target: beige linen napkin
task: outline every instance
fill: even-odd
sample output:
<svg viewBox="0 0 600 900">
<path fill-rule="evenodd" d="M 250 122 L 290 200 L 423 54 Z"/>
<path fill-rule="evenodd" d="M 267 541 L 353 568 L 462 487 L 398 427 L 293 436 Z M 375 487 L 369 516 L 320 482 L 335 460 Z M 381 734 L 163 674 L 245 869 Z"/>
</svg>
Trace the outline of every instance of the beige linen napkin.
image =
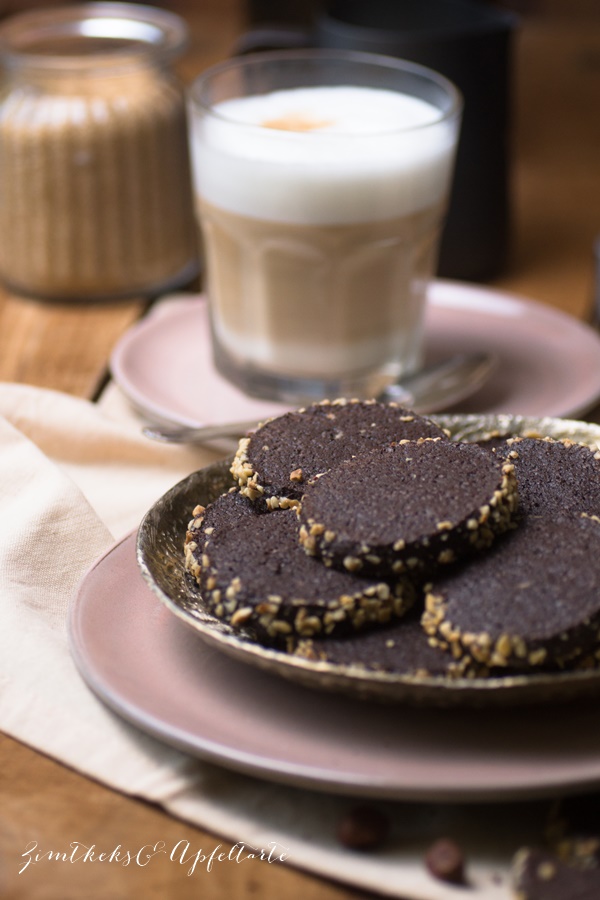
<svg viewBox="0 0 600 900">
<path fill-rule="evenodd" d="M 450 900 L 458 891 L 428 876 L 421 861 L 427 837 L 418 824 L 434 816 L 441 832 L 466 840 L 473 900 L 505 900 L 512 895 L 506 883 L 494 883 L 494 873 L 505 872 L 515 843 L 514 818 L 524 827 L 524 806 L 517 813 L 505 805 L 500 812 L 479 807 L 468 810 L 389 804 L 397 839 L 379 853 L 357 854 L 343 848 L 335 840 L 335 825 L 352 800 L 273 784 L 231 772 L 183 754 L 133 728 L 96 699 L 79 675 L 69 654 L 66 625 L 68 606 L 85 571 L 115 540 L 137 525 L 142 515 L 160 495 L 186 474 L 217 457 L 208 450 L 157 445 L 141 436 L 139 421 L 113 389 L 102 407 L 60 393 L 4 383 L 0 389 L 0 730 L 117 790 L 161 804 L 164 809 L 231 841 L 264 848 L 275 842 L 286 847 L 290 864 L 391 896 L 427 900 Z"/>
</svg>

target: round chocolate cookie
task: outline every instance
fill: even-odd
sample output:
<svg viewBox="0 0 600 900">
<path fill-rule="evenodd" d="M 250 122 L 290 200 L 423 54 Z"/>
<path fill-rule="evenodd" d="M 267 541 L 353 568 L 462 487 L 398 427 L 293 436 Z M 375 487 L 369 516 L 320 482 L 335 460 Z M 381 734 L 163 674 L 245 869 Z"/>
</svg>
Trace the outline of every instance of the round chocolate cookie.
<svg viewBox="0 0 600 900">
<path fill-rule="evenodd" d="M 525 515 L 560 515 L 568 513 L 600 515 L 600 452 L 578 443 L 548 439 L 522 438 L 509 439 L 504 448 L 498 451 L 514 464 L 519 492 L 521 512 Z"/>
<path fill-rule="evenodd" d="M 416 439 L 420 437 L 435 437 L 446 438 L 446 433 L 433 422 L 393 403 L 383 404 L 375 401 L 337 400 L 321 402 L 267 421 L 248 437 L 241 440 L 231 471 L 242 492 L 252 500 L 265 499 L 269 508 L 285 505 L 281 499 L 299 500 L 309 479 L 362 451 L 403 439 Z"/>
<path fill-rule="evenodd" d="M 420 439 L 396 444 L 361 454 L 313 480 L 306 488 L 300 511 L 300 540 L 307 553 L 321 557 L 326 564 L 353 572 L 367 572 L 382 577 L 393 577 L 406 572 L 417 575 L 432 567 L 453 562 L 470 552 L 488 547 L 496 535 L 506 530 L 514 517 L 518 501 L 513 466 L 476 445 L 435 439 Z"/>
<path fill-rule="evenodd" d="M 517 852 L 513 861 L 512 876 L 515 897 L 519 900 L 597 900 L 600 896 L 600 842 L 597 838 L 581 840 L 571 858 L 564 859 L 564 853 L 556 854 L 544 848 L 523 848 Z"/>
<path fill-rule="evenodd" d="M 236 490 L 222 496 L 205 509 L 196 508 L 186 536 L 186 567 L 198 581 L 204 601 L 217 618 L 253 634 L 256 639 L 272 644 L 287 644 L 290 639 L 356 631 L 368 626 L 387 622 L 394 616 L 401 616 L 414 601 L 416 590 L 407 579 L 390 585 L 380 580 L 361 578 L 329 569 L 305 554 L 299 545 L 297 516 L 294 509 L 259 512 L 253 503 Z"/>
<path fill-rule="evenodd" d="M 463 665 L 455 660 L 451 653 L 431 644 L 420 623 L 421 611 L 414 608 L 400 620 L 383 627 L 347 637 L 324 637 L 317 640 L 301 640 L 295 651 L 295 655 L 310 659 L 362 670 L 382 671 L 404 675 L 456 677 L 466 674 Z"/>
<path fill-rule="evenodd" d="M 445 649 L 450 648 L 456 657 L 465 657 L 487 667 L 523 671 L 564 666 L 597 649 L 600 624 L 600 522 L 584 517 L 555 518 L 527 516 L 520 526 L 500 539 L 489 552 L 437 578 L 427 592 L 422 623 L 427 633 Z"/>
</svg>

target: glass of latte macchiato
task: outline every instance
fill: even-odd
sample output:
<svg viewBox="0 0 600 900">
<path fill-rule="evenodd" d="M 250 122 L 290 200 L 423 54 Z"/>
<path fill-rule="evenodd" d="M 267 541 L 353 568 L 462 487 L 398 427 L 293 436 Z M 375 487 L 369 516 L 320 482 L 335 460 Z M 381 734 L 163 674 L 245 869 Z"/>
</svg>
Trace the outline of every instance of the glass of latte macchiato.
<svg viewBox="0 0 600 900">
<path fill-rule="evenodd" d="M 293 403 L 336 396 L 373 397 L 392 380 L 417 369 L 421 361 L 426 286 L 435 271 L 440 234 L 447 204 L 461 116 L 461 98 L 454 86 L 441 75 L 413 63 L 367 54 L 339 51 L 300 50 L 254 54 L 216 66 L 198 78 L 191 89 L 191 142 L 198 210 L 202 229 L 215 363 L 220 372 L 250 395 Z"/>
</svg>

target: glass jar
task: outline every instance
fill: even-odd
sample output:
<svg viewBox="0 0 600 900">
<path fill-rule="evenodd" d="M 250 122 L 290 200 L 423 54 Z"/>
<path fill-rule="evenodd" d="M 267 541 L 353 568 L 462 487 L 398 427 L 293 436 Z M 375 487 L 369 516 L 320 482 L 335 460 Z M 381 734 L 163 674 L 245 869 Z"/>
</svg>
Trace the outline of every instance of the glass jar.
<svg viewBox="0 0 600 900">
<path fill-rule="evenodd" d="M 19 14 L 6 20 L 0 28 L 0 62 L 4 69 L 0 97 L 0 278 L 11 291 L 51 299 L 100 299 L 156 294 L 191 280 L 198 270 L 198 244 L 192 196 L 184 90 L 171 70 L 171 63 L 187 44 L 187 27 L 178 16 L 155 8 L 123 3 L 91 3 Z"/>
</svg>

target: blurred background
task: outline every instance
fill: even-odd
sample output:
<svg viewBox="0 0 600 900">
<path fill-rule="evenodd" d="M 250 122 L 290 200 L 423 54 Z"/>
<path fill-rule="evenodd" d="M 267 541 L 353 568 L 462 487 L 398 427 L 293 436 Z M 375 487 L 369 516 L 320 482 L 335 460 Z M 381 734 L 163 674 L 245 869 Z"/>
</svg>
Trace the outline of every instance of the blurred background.
<svg viewBox="0 0 600 900">
<path fill-rule="evenodd" d="M 516 25 L 505 62 L 508 68 L 506 147 L 502 148 L 507 172 L 499 172 L 502 161 L 494 162 L 497 197 L 488 196 L 494 222 L 481 220 L 482 212 L 470 215 L 474 203 L 484 208 L 472 184 L 473 200 L 463 200 L 465 219 L 472 218 L 473 231 L 464 233 L 478 247 L 470 260 L 464 247 L 468 239 L 442 247 L 440 276 L 501 284 L 518 268 L 520 276 L 542 264 L 557 269 L 556 295 L 541 298 L 587 317 L 591 286 L 581 282 L 584 270 L 591 274 L 591 250 L 596 232 L 600 230 L 600 167 L 595 164 L 600 148 L 600 118 L 596 113 L 600 99 L 600 4 L 595 0 L 469 0 L 473 6 L 516 14 Z M 153 5 L 176 11 L 187 21 L 192 33 L 192 48 L 179 64 L 179 73 L 188 84 L 197 73 L 197 59 L 202 58 L 209 66 L 239 49 L 241 35 L 275 25 L 301 29 L 310 28 L 322 13 L 336 13 L 345 4 L 332 0 L 160 0 Z M 30 8 L 69 5 L 61 0 L 0 0 L 0 17 Z M 393 17 L 401 19 L 411 0 L 374 4 L 365 0 L 364 6 L 370 25 L 377 26 L 377 8 L 393 10 Z M 466 168 L 474 162 L 462 158 L 460 149 L 456 191 L 469 185 Z M 560 295 L 572 275 L 569 290 L 577 295 L 563 305 Z M 462 137 L 472 126 L 467 108 Z M 456 216 L 454 197 L 450 215 L 451 231 Z M 345 5 L 360 8 L 360 0 Z M 588 267 L 582 266 L 584 256 L 590 260 Z M 445 74 L 453 78 L 452 67 Z"/>
<path fill-rule="evenodd" d="M 492 6 L 517 15 L 518 24 L 512 40 L 508 74 L 510 107 L 506 150 L 508 162 L 508 238 L 505 258 L 497 271 L 475 275 L 473 279 L 538 300 L 582 318 L 590 318 L 593 306 L 593 245 L 600 228 L 600 4 L 597 0 L 504 0 Z M 176 65 L 181 79 L 188 85 L 200 71 L 230 56 L 237 48 L 241 36 L 250 29 L 277 22 L 300 27 L 308 27 L 327 4 L 312 0 L 163 0 L 154 4 L 179 13 L 192 31 L 190 49 Z M 15 378 L 15 366 L 22 381 L 36 378 L 15 355 L 21 337 L 29 346 L 38 339 L 41 344 L 55 317 L 52 310 L 42 311 L 31 302 L 5 294 L 0 301 L 0 378 Z M 34 7 L 66 5 L 55 0 L 0 0 L 0 16 Z M 89 323 L 90 341 L 97 341 L 95 326 L 104 313 L 100 310 L 83 310 L 70 313 L 78 328 Z M 125 303 L 115 328 L 115 340 L 121 329 L 139 316 L 139 306 Z M 81 392 L 89 394 L 91 374 L 81 358 Z M 55 373 L 48 373 L 53 387 L 64 388 L 62 368 L 58 361 Z M 99 353 L 110 351 L 109 343 L 98 348 Z"/>
</svg>

